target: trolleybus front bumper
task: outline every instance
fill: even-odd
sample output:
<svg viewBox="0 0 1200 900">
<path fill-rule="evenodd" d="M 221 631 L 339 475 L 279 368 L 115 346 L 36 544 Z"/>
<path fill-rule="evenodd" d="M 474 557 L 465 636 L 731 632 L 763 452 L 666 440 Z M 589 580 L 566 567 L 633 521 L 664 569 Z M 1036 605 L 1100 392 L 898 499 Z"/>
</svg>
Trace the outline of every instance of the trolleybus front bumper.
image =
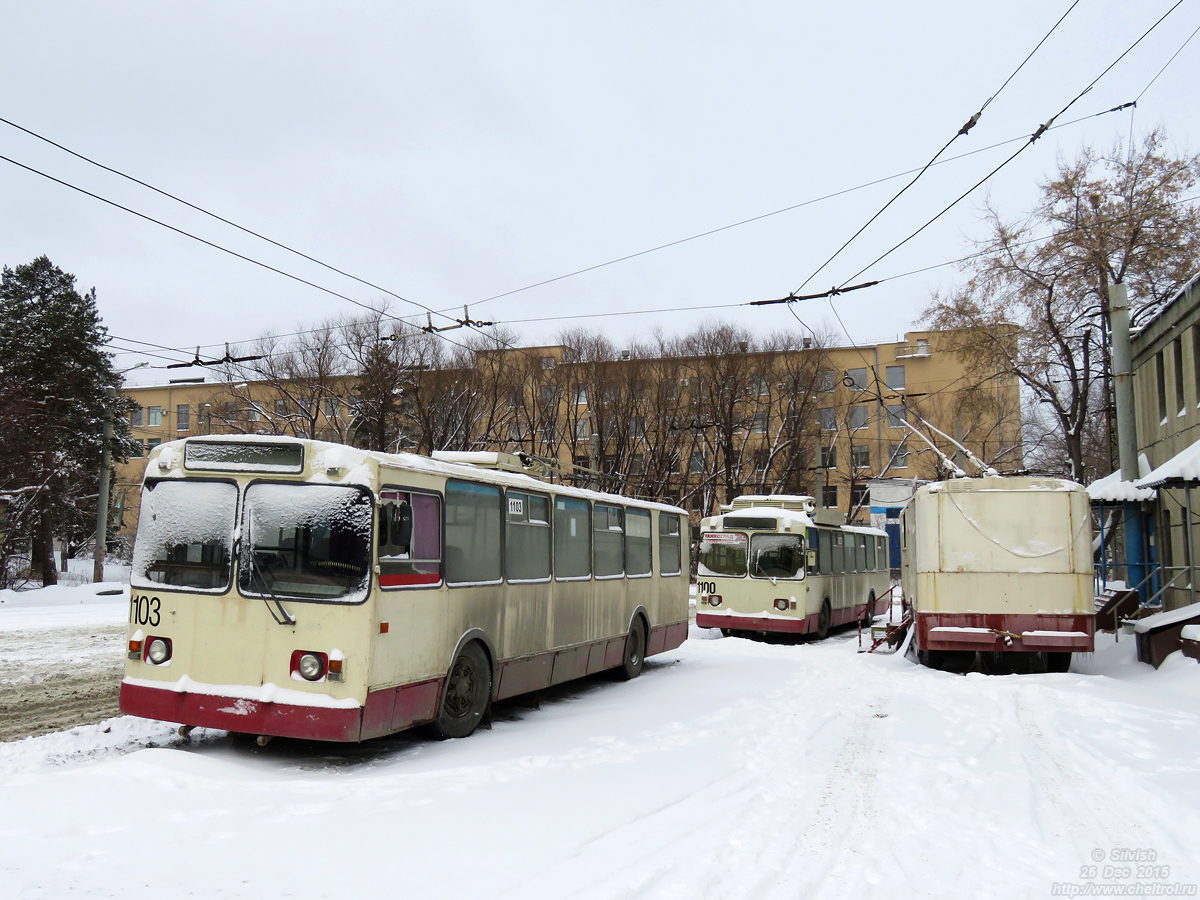
<svg viewBox="0 0 1200 900">
<path fill-rule="evenodd" d="M 918 646 L 928 650 L 959 650 L 1053 652 L 1092 652 L 1094 648 L 1095 615 L 981 614 L 917 613 L 915 618 Z"/>
<path fill-rule="evenodd" d="M 708 628 L 721 628 L 740 631 L 793 633 L 800 634 L 816 630 L 816 615 L 805 617 L 774 616 L 767 614 L 749 615 L 732 612 L 698 612 L 696 616 L 696 626 Z"/>
<path fill-rule="evenodd" d="M 366 705 L 313 705 L 231 696 L 192 690 L 182 690 L 176 685 L 159 687 L 125 679 L 120 687 L 120 708 L 124 713 L 186 725 L 250 734 L 339 742 L 355 742 L 433 720 L 435 716 L 442 678 L 369 693 Z"/>
</svg>

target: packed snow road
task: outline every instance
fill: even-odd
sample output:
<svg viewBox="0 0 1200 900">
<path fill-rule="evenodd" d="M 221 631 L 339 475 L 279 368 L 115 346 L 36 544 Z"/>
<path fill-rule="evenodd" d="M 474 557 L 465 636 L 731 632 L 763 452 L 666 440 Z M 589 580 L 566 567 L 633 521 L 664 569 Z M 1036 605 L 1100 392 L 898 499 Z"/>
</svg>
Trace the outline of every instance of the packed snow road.
<svg viewBox="0 0 1200 900">
<path fill-rule="evenodd" d="M 681 649 L 649 660 L 642 677 L 625 684 L 598 677 L 497 707 L 491 728 L 465 740 L 437 742 L 415 733 L 351 747 L 276 741 L 261 749 L 218 732 L 199 731 L 183 742 L 169 725 L 125 717 L 0 745 L 0 897 L 286 897 L 353 896 L 549 898 L 1047 897 L 1084 891 L 1083 885 L 1195 885 L 1200 879 L 1200 666 L 1176 656 L 1157 672 L 1133 661 L 1131 641 L 1110 642 L 1068 674 L 997 677 L 935 673 L 894 657 L 858 655 L 853 631 L 817 644 L 765 644 L 696 629 Z M 1143 851 L 1143 864 L 1121 861 L 1128 851 Z"/>
</svg>

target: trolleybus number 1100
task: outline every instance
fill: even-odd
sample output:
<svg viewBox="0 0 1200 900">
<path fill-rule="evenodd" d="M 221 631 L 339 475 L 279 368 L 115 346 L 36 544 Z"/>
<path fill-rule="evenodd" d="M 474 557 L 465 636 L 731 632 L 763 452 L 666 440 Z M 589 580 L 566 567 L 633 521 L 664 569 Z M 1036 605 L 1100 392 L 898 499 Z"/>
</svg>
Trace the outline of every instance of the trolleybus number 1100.
<svg viewBox="0 0 1200 900">
<path fill-rule="evenodd" d="M 710 595 L 717 592 L 717 587 L 716 582 L 708 581 L 697 581 L 697 593 L 701 596 Z"/>
<path fill-rule="evenodd" d="M 160 598 L 156 597 L 131 595 L 129 622 L 140 625 L 159 626 L 160 622 Z"/>
</svg>

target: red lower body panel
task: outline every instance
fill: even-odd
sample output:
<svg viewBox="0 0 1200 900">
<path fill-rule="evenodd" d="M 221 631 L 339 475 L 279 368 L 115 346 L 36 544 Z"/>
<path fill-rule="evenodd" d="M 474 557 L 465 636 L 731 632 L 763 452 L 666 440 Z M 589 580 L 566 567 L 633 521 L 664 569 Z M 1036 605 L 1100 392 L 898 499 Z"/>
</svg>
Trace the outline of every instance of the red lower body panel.
<svg viewBox="0 0 1200 900">
<path fill-rule="evenodd" d="M 126 713 L 152 719 L 253 734 L 261 734 L 331 741 L 356 741 L 360 739 L 362 708 L 327 708 L 265 702 L 122 683 L 119 700 L 121 710 Z"/>
<path fill-rule="evenodd" d="M 126 683 L 120 684 L 120 709 L 127 714 L 182 724 L 252 734 L 350 743 L 393 733 L 435 720 L 440 703 L 443 677 L 406 685 L 370 691 L 364 707 L 336 708 L 267 702 Z M 495 699 L 501 699 L 620 665 L 624 657 L 626 638 L 621 637 L 502 662 L 496 670 Z M 680 646 L 686 638 L 688 625 L 684 622 L 651 628 L 645 656 L 654 655 Z"/>
<path fill-rule="evenodd" d="M 1095 616 L 1086 614 L 1073 615 L 951 613 L 916 613 L 917 645 L 925 650 L 962 650 L 1050 652 L 1092 652 L 1094 648 Z"/>
<path fill-rule="evenodd" d="M 740 614 L 724 615 L 698 611 L 696 617 L 696 623 L 699 627 L 716 628 L 723 628 L 739 631 L 768 632 L 801 634 L 816 633 L 818 626 L 818 614 L 812 614 L 796 618 L 744 615 Z M 831 628 L 858 621 L 863 615 L 866 604 L 831 610 Z M 875 604 L 878 610 L 880 601 Z"/>
</svg>

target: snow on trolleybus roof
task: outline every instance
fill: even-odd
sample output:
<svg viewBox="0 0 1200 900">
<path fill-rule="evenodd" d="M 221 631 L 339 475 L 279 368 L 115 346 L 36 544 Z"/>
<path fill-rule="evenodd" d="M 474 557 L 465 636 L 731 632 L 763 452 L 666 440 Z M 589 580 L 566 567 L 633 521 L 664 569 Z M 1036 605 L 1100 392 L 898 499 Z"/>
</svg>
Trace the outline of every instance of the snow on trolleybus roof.
<svg viewBox="0 0 1200 900">
<path fill-rule="evenodd" d="M 416 454 L 373 451 L 318 440 L 269 435 L 210 435 L 180 439 L 159 445 L 150 452 L 145 477 L 184 477 L 188 474 L 223 472 L 233 474 L 303 474 L 310 471 L 309 479 L 318 482 L 323 479 L 342 484 L 357 484 L 370 488 L 375 480 L 369 464 L 384 465 L 432 475 L 476 480 L 485 474 L 488 481 L 518 488 L 546 490 L 547 482 L 527 474 L 485 467 L 495 462 L 497 454 L 490 452 L 454 454 L 457 461 L 441 460 Z M 222 462 L 203 461 L 200 466 L 189 464 L 187 452 L 190 446 L 209 445 L 258 445 L 263 448 L 284 447 L 312 450 L 304 455 L 305 465 L 299 469 L 282 463 L 277 467 L 259 460 L 240 460 L 226 456 Z M 686 516 L 686 510 L 674 505 L 564 485 L 553 485 L 554 494 L 593 500 L 617 501 Z"/>
</svg>

